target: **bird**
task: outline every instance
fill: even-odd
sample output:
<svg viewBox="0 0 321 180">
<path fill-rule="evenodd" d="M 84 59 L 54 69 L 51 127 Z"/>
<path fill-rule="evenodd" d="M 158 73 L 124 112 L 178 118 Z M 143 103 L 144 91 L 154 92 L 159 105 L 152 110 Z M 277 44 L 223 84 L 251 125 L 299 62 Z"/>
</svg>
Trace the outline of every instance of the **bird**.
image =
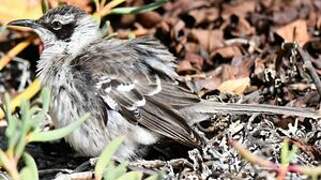
<svg viewBox="0 0 321 180">
<path fill-rule="evenodd" d="M 105 39 L 97 22 L 88 14 L 79 8 L 67 5 L 48 10 L 43 16 L 36 20 L 26 19 L 14 20 L 7 24 L 11 26 L 21 26 L 31 28 L 40 38 L 43 43 L 44 48 L 37 65 L 37 75 L 45 87 L 49 87 L 51 91 L 52 101 L 50 112 L 54 125 L 58 128 L 64 127 L 89 112 L 91 117 L 64 139 L 80 154 L 93 157 L 98 156 L 103 150 L 114 138 L 123 135 L 125 138 L 123 143 L 115 154 L 116 159 L 133 160 L 142 157 L 144 153 L 143 147 L 152 146 L 164 138 L 170 139 L 184 146 L 199 148 L 204 146 L 207 142 L 191 127 L 193 123 L 205 120 L 212 114 L 220 112 L 227 112 L 245 113 L 262 112 L 276 114 L 290 114 L 315 118 L 320 117 L 317 113 L 303 109 L 292 109 L 288 107 L 277 108 L 271 105 L 258 105 L 252 106 L 241 104 L 225 104 L 203 100 L 184 84 L 184 79 L 176 73 L 177 62 L 175 57 L 170 53 L 166 47 L 153 37 L 142 37 L 129 40 L 122 40 L 115 38 Z"/>
</svg>

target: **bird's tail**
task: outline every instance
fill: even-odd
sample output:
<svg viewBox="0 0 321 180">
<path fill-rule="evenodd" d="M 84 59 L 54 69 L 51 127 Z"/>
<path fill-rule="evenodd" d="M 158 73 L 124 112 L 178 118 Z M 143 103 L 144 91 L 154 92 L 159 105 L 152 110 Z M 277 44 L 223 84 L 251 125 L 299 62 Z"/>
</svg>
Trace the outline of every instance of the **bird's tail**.
<svg viewBox="0 0 321 180">
<path fill-rule="evenodd" d="M 280 106 L 260 104 L 243 104 L 227 103 L 223 103 L 208 101 L 205 101 L 198 103 L 184 108 L 183 111 L 187 112 L 191 112 L 203 114 L 226 113 L 227 114 L 261 114 L 278 115 L 297 116 L 316 119 L 321 118 L 321 113 L 317 111 L 313 110 L 309 108 L 291 107 L 285 106 Z"/>
</svg>

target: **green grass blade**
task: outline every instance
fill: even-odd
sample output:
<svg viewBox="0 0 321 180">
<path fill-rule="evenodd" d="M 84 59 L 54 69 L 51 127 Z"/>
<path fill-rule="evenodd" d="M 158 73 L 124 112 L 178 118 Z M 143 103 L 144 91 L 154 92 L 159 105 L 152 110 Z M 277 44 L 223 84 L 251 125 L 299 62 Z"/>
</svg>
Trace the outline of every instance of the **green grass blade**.
<svg viewBox="0 0 321 180">
<path fill-rule="evenodd" d="M 8 152 L 12 152 L 13 153 L 15 145 L 19 140 L 20 135 L 19 133 L 21 132 L 17 132 L 18 123 L 19 123 L 18 119 L 14 116 L 12 115 L 11 110 L 11 105 L 10 98 L 8 94 L 5 94 L 4 99 L 5 106 L 4 107 L 5 115 L 8 125 L 6 129 L 5 134 L 8 139 Z"/>
<path fill-rule="evenodd" d="M 6 93 L 4 97 L 4 102 L 5 104 L 4 109 L 5 113 L 5 117 L 8 123 L 8 125 L 6 129 L 6 132 L 5 133 L 8 138 L 14 134 L 16 130 L 17 123 L 17 119 L 14 118 L 11 112 L 10 99 L 9 95 Z"/>
<path fill-rule="evenodd" d="M 124 139 L 124 137 L 122 136 L 117 138 L 116 138 L 107 145 L 107 146 L 101 154 L 98 159 L 97 163 L 95 167 L 95 175 L 96 179 L 101 179 L 105 169 L 110 162 L 114 153 L 116 152 L 119 147 L 122 143 Z"/>
<path fill-rule="evenodd" d="M 25 166 L 25 168 L 26 166 L 31 174 L 33 180 L 37 180 L 39 179 L 38 175 L 38 171 L 36 163 L 32 156 L 27 153 L 24 153 L 23 158 L 24 158 Z"/>
<path fill-rule="evenodd" d="M 289 162 L 288 155 L 289 157 L 289 149 L 288 140 L 284 140 L 284 141 L 281 146 L 281 154 L 280 156 L 281 162 L 283 165 L 287 165 Z"/>
<path fill-rule="evenodd" d="M 47 112 L 49 111 L 50 98 L 51 96 L 50 94 L 50 90 L 47 88 L 43 88 L 43 89 L 41 92 L 42 110 L 44 111 Z"/>
<path fill-rule="evenodd" d="M 144 180 L 160 180 L 161 179 L 161 175 L 157 174 L 150 176 Z"/>
<path fill-rule="evenodd" d="M 113 177 L 115 177 L 114 173 L 114 169 L 116 168 L 114 164 L 115 163 L 109 163 L 109 165 L 107 165 L 107 166 L 104 170 L 103 176 L 103 180 L 112 180 L 116 179 Z"/>
<path fill-rule="evenodd" d="M 49 5 L 48 0 L 41 0 L 41 6 L 43 15 L 44 14 L 49 10 Z"/>
<path fill-rule="evenodd" d="M 0 150 L 0 165 L 6 165 L 4 164 L 8 163 L 8 159 L 5 153 L 1 148 Z"/>
<path fill-rule="evenodd" d="M 49 110 L 50 98 L 50 92 L 48 88 L 44 88 L 41 92 L 41 97 L 42 107 L 41 109 L 37 107 L 33 107 L 31 111 L 33 115 L 32 118 L 33 128 L 36 129 L 39 124 L 39 122 L 43 121 L 46 117 L 46 113 L 47 114 Z"/>
<path fill-rule="evenodd" d="M 20 135 L 18 143 L 16 144 L 15 153 L 15 157 L 19 159 L 23 153 L 25 146 L 27 143 L 25 136 L 26 137 L 28 131 L 30 130 L 31 126 L 31 120 L 30 105 L 28 101 L 24 100 L 23 100 L 21 104 L 21 118 L 22 122 L 21 126 L 19 130 L 20 131 Z"/>
<path fill-rule="evenodd" d="M 110 13 L 111 14 L 135 14 L 147 12 L 152 11 L 158 8 L 164 4 L 165 3 L 169 1 L 167 0 L 160 0 L 153 3 L 148 4 L 144 6 L 138 7 L 127 7 L 113 8 Z"/>
<path fill-rule="evenodd" d="M 128 162 L 124 162 L 122 163 L 116 167 L 115 167 L 112 169 L 105 169 L 104 178 L 104 180 L 113 180 L 118 178 L 125 174 L 127 172 L 127 168 Z"/>
<path fill-rule="evenodd" d="M 299 148 L 295 145 L 292 145 L 292 149 L 289 153 L 288 156 L 289 162 L 293 161 L 297 156 Z"/>
<path fill-rule="evenodd" d="M 122 176 L 116 179 L 119 180 L 141 180 L 143 176 L 143 173 L 138 171 L 133 171 L 129 172 Z"/>
<path fill-rule="evenodd" d="M 28 142 L 40 142 L 56 140 L 64 137 L 69 134 L 76 129 L 79 128 L 82 123 L 90 117 L 89 113 L 86 114 L 78 120 L 73 122 L 65 127 L 61 128 L 46 132 L 35 132 L 31 133 L 28 140 L 30 141 Z"/>
</svg>

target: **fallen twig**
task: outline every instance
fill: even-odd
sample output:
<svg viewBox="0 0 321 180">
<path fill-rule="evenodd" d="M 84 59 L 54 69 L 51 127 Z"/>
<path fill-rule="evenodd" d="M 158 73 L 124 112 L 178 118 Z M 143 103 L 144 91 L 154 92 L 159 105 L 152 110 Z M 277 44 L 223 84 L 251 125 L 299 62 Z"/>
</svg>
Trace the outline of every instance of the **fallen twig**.
<svg viewBox="0 0 321 180">
<path fill-rule="evenodd" d="M 80 172 L 68 174 L 58 174 L 55 179 L 57 180 L 66 179 L 71 179 L 84 180 L 93 179 L 94 175 L 95 174 L 91 171 L 87 171 L 85 172 Z"/>
<path fill-rule="evenodd" d="M 304 62 L 305 67 L 307 70 L 313 81 L 320 96 L 321 98 L 321 81 L 315 69 L 312 64 L 311 60 L 311 56 L 300 47 L 297 48 L 297 49 Z"/>
</svg>

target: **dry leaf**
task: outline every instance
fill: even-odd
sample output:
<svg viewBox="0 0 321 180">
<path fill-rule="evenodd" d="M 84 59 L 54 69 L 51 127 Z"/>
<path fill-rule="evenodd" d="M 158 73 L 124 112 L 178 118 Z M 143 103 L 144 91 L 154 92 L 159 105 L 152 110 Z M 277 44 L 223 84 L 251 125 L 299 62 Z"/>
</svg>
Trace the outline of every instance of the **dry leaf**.
<svg viewBox="0 0 321 180">
<path fill-rule="evenodd" d="M 195 21 L 195 25 L 198 25 L 202 23 L 208 23 L 212 22 L 218 18 L 219 16 L 219 10 L 217 8 L 213 7 L 214 8 L 207 8 L 197 9 L 193 10 L 188 13 L 194 20 Z"/>
<path fill-rule="evenodd" d="M 310 40 L 309 33 L 308 35 L 307 25 L 305 20 L 298 20 L 291 23 L 276 30 L 276 33 L 280 36 L 286 41 L 284 42 L 291 42 L 295 41 L 299 43 L 299 45 L 303 46 L 304 44 Z"/>
<path fill-rule="evenodd" d="M 237 29 L 238 31 L 236 35 L 239 36 L 250 35 L 255 34 L 255 28 L 249 24 L 249 23 L 245 18 L 241 17 L 240 16 L 238 25 Z"/>
<path fill-rule="evenodd" d="M 217 53 L 221 55 L 224 58 L 231 58 L 237 56 L 241 56 L 242 54 L 239 48 L 240 47 L 234 46 L 230 46 L 226 47 L 220 48 L 214 51 L 214 54 L 218 54 Z"/>
<path fill-rule="evenodd" d="M 190 61 L 183 61 L 179 62 L 179 63 L 177 67 L 177 70 L 176 70 L 180 75 L 185 74 L 183 75 L 188 74 L 195 74 L 197 72 L 195 68 L 192 65 Z"/>
<path fill-rule="evenodd" d="M 299 13 L 296 8 L 292 7 L 284 7 L 284 9 L 282 9 L 273 13 L 273 22 L 279 25 L 282 25 L 287 24 L 293 21 L 298 17 L 298 13 Z"/>
<path fill-rule="evenodd" d="M 197 88 L 195 89 L 202 90 L 202 89 L 209 90 L 213 90 L 217 89 L 217 88 L 221 83 L 221 82 L 220 78 L 214 77 L 210 78 L 195 80 L 195 84 Z"/>
<path fill-rule="evenodd" d="M 187 42 L 185 45 L 186 52 L 193 53 L 199 53 L 200 49 L 199 44 L 191 42 Z"/>
<path fill-rule="evenodd" d="M 244 17 L 250 12 L 254 12 L 255 10 L 256 5 L 256 1 L 252 0 L 250 1 L 240 1 L 237 3 L 231 5 L 229 4 L 223 4 L 223 8 L 224 10 L 222 14 L 225 19 L 230 16 L 234 14 L 235 15 L 240 17 Z"/>
<path fill-rule="evenodd" d="M 145 12 L 147 13 L 138 14 L 137 17 L 138 22 L 144 26 L 146 28 L 151 28 L 157 25 L 162 19 L 162 18 L 159 13 L 155 12 Z"/>
<path fill-rule="evenodd" d="M 223 31 L 219 30 L 210 30 L 196 29 L 192 29 L 189 34 L 190 37 L 197 42 L 206 50 L 209 52 L 213 51 L 214 49 L 223 47 L 224 45 L 224 38 Z"/>
<path fill-rule="evenodd" d="M 176 16 L 182 13 L 189 11 L 193 9 L 196 9 L 200 7 L 207 6 L 208 6 L 209 2 L 206 0 L 197 0 L 199 1 L 191 0 L 177 0 L 170 3 L 166 3 L 164 6 L 164 9 L 167 11 L 171 12 L 173 16 Z"/>
<path fill-rule="evenodd" d="M 193 74 L 198 71 L 201 71 L 204 63 L 204 59 L 200 56 L 196 54 L 192 53 L 187 53 L 183 61 L 180 62 L 177 67 L 177 72 L 181 74 L 183 73 L 186 74 Z"/>
<path fill-rule="evenodd" d="M 224 81 L 218 88 L 221 92 L 227 93 L 231 93 L 240 95 L 244 94 L 244 93 L 249 86 L 250 88 L 250 78 L 248 77 L 244 77 L 246 78 L 243 78 L 231 80 Z"/>
</svg>

